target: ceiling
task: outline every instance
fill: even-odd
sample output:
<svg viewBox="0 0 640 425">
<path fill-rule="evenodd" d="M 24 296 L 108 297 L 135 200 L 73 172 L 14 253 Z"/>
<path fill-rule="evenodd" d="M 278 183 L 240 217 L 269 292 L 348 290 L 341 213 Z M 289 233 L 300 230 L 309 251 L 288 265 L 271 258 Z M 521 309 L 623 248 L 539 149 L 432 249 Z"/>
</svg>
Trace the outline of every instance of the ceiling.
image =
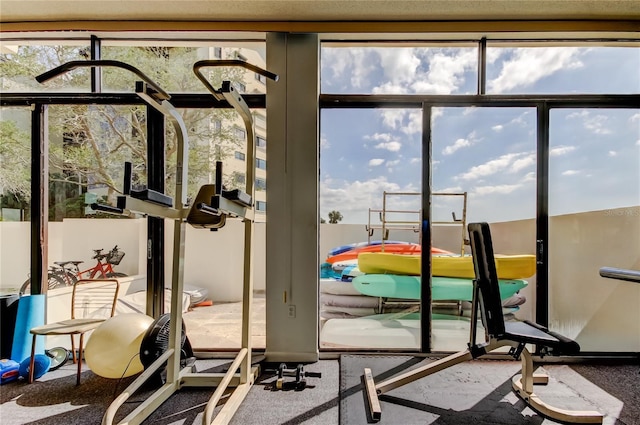
<svg viewBox="0 0 640 425">
<path fill-rule="evenodd" d="M 32 22 L 129 20 L 140 21 L 277 21 L 281 22 L 306 21 L 405 21 L 482 20 L 574 20 L 578 19 L 627 20 L 636 20 L 640 18 L 640 1 L 636 0 L 414 0 L 381 1 L 377 0 L 278 0 L 274 1 L 254 0 L 173 0 L 169 1 L 139 0 L 85 0 L 81 1 L 1 0 L 0 5 L 1 22 Z"/>
</svg>

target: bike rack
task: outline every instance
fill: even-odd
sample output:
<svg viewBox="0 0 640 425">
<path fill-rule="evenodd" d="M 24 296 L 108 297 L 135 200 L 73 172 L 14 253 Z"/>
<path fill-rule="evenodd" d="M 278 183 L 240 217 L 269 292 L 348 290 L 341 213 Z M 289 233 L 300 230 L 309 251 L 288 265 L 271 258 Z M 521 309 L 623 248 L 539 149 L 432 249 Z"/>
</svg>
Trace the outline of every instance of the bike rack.
<svg viewBox="0 0 640 425">
<path fill-rule="evenodd" d="M 179 296 L 173 296 L 171 302 L 169 348 L 120 394 L 110 405 L 103 416 L 102 425 L 112 425 L 119 408 L 166 363 L 167 376 L 166 383 L 118 423 L 123 424 L 137 424 L 142 422 L 175 392 L 184 386 L 210 386 L 216 388 L 205 409 L 204 423 L 228 423 L 231 418 L 248 393 L 258 373 L 258 368 L 251 365 L 251 315 L 253 284 L 252 275 L 253 203 L 255 163 L 255 139 L 252 115 L 242 96 L 237 94 L 229 81 L 224 81 L 220 90 L 215 89 L 199 71 L 204 66 L 240 66 L 277 81 L 278 76 L 251 64 L 238 60 L 198 61 L 193 68 L 197 76 L 217 100 L 225 100 L 241 115 L 247 131 L 246 193 L 239 192 L 229 193 L 222 190 L 222 166 L 217 164 L 217 187 L 209 202 L 200 202 L 192 207 L 202 213 L 217 216 L 241 217 L 245 224 L 243 286 L 242 347 L 227 373 L 194 373 L 191 365 L 180 370 L 180 359 L 182 316 Z M 172 293 L 179 294 L 183 292 L 185 226 L 190 208 L 187 204 L 186 186 L 188 169 L 188 140 L 186 128 L 181 116 L 170 102 L 170 96 L 138 69 L 123 62 L 108 60 L 91 61 L 71 61 L 36 77 L 41 83 L 78 67 L 114 66 L 128 70 L 144 80 L 136 82 L 136 94 L 150 106 L 162 113 L 174 126 L 178 138 L 177 169 L 175 192 L 179 198 L 177 202 L 164 194 L 150 190 L 136 191 L 131 190 L 131 164 L 125 163 L 125 179 L 123 195 L 118 197 L 116 206 L 93 204 L 92 208 L 109 213 L 128 216 L 139 214 L 174 220 L 174 233 L 172 279 Z M 214 420 L 212 412 L 229 386 L 236 388 Z"/>
</svg>

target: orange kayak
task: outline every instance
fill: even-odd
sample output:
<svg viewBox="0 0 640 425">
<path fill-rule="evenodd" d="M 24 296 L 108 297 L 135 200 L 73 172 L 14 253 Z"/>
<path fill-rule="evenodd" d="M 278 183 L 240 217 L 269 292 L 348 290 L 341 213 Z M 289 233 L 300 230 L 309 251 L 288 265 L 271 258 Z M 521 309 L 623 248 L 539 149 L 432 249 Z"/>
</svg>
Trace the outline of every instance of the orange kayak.
<svg viewBox="0 0 640 425">
<path fill-rule="evenodd" d="M 364 253 L 379 253 L 411 255 L 421 255 L 421 245 L 417 244 L 389 244 L 387 245 L 376 245 L 360 247 L 326 258 L 326 262 L 332 264 L 341 261 L 353 260 L 357 259 L 359 254 Z M 454 255 L 451 252 L 433 247 L 431 248 L 432 255 Z"/>
</svg>

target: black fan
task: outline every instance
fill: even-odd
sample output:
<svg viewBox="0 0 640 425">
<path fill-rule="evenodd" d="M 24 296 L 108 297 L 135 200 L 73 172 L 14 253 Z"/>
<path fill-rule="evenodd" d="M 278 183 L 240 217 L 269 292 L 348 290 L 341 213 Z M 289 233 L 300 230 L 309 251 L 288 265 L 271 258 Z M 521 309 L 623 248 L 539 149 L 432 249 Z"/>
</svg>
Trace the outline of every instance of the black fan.
<svg viewBox="0 0 640 425">
<path fill-rule="evenodd" d="M 146 369 L 162 355 L 167 350 L 169 345 L 170 323 L 170 314 L 164 314 L 157 318 L 152 324 L 146 332 L 142 340 L 140 350 L 140 360 L 145 369 Z M 186 335 L 186 329 L 183 321 L 182 326 L 180 349 L 180 364 L 182 369 L 188 365 L 193 366 L 195 359 L 191 345 Z M 155 375 L 161 385 L 166 382 L 165 371 L 166 367 L 166 362 L 165 367 L 159 368 Z"/>
</svg>

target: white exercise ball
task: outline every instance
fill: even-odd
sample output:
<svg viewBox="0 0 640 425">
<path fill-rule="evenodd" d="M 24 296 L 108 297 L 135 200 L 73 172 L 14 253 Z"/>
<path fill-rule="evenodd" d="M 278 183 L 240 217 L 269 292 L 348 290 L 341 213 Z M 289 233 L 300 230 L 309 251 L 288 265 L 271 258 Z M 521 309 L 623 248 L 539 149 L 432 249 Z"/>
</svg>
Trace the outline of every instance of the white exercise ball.
<svg viewBox="0 0 640 425">
<path fill-rule="evenodd" d="M 153 322 L 153 318 L 140 313 L 130 313 L 117 315 L 107 320 L 94 330 L 87 343 L 84 352 L 86 363 L 95 374 L 105 378 L 117 379 L 130 376 L 142 372 L 144 368 L 139 357 L 141 342 L 147 330 Z"/>
</svg>

